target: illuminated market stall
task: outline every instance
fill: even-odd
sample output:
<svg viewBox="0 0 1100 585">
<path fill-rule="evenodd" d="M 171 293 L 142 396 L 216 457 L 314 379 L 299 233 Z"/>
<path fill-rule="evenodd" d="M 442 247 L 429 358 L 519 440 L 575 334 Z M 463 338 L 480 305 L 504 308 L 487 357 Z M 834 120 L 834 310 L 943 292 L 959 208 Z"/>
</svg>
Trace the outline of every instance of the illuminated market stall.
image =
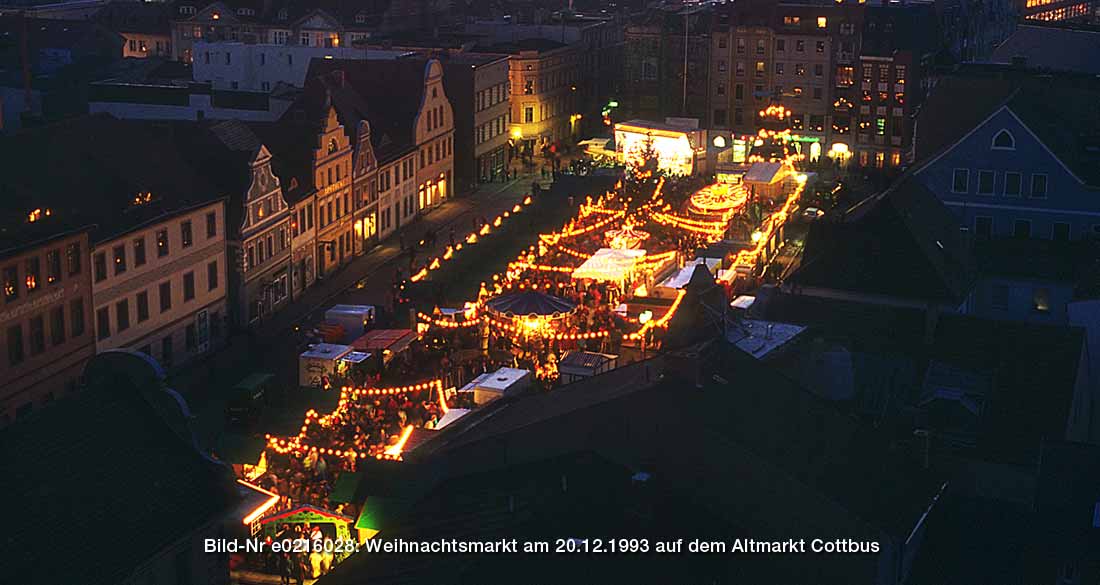
<svg viewBox="0 0 1100 585">
<path fill-rule="evenodd" d="M 616 151 L 621 161 L 631 167 L 640 167 L 651 157 L 655 156 L 658 170 L 674 175 L 686 176 L 705 172 L 706 149 L 705 138 L 705 131 L 699 129 L 697 120 L 675 119 L 667 119 L 664 123 L 641 120 L 633 120 L 615 125 L 614 130 Z"/>
</svg>

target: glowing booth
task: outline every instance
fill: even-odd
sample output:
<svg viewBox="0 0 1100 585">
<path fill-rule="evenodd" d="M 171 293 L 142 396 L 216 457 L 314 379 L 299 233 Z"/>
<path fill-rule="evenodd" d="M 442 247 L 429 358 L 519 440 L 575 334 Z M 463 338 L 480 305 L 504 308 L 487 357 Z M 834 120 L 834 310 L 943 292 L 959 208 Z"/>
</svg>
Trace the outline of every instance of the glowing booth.
<svg viewBox="0 0 1100 585">
<path fill-rule="evenodd" d="M 628 166 L 641 167 L 649 156 L 656 157 L 658 169 L 671 174 L 687 176 L 704 171 L 706 155 L 705 131 L 698 128 L 698 121 L 693 119 L 671 118 L 662 123 L 643 120 L 632 120 L 614 125 L 615 147 L 618 157 Z"/>
</svg>

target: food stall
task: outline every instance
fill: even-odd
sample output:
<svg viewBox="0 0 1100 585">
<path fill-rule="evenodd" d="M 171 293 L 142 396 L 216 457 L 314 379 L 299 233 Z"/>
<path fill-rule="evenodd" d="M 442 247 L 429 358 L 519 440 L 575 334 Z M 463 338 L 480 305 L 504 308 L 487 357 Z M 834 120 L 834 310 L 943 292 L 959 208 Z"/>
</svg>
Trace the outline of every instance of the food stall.
<svg viewBox="0 0 1100 585">
<path fill-rule="evenodd" d="M 472 393 L 475 404 L 482 405 L 503 396 L 519 393 L 531 385 L 532 378 L 530 370 L 503 367 L 494 372 L 484 373 L 478 376 L 458 391 Z"/>
<path fill-rule="evenodd" d="M 613 369 L 617 367 L 618 355 L 584 351 L 570 351 L 558 363 L 558 371 L 563 384 L 567 384 L 597 375 Z"/>
<path fill-rule="evenodd" d="M 384 364 L 388 364 L 396 355 L 407 349 L 418 336 L 413 329 L 377 329 L 368 332 L 354 340 L 350 345 L 357 352 L 380 353 Z"/>
<path fill-rule="evenodd" d="M 321 386 L 323 376 L 331 377 L 337 374 L 341 368 L 340 360 L 352 351 L 352 347 L 347 345 L 319 343 L 311 346 L 299 356 L 299 385 L 304 387 Z"/>
<path fill-rule="evenodd" d="M 339 325 L 343 331 L 342 343 L 360 337 L 368 330 L 375 320 L 375 307 L 370 305 L 351 305 L 337 304 L 325 311 L 324 317 L 325 323 Z"/>
</svg>

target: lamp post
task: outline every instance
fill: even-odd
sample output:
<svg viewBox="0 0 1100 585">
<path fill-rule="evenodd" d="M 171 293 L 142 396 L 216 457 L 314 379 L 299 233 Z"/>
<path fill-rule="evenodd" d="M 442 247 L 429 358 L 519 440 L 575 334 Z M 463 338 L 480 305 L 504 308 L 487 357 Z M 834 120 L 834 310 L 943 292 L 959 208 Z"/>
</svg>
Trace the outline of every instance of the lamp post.
<svg viewBox="0 0 1100 585">
<path fill-rule="evenodd" d="M 646 359 L 646 341 L 647 333 L 644 329 L 646 324 L 652 319 L 653 313 L 649 309 L 639 314 L 639 322 L 643 327 L 641 338 L 642 360 Z"/>
</svg>

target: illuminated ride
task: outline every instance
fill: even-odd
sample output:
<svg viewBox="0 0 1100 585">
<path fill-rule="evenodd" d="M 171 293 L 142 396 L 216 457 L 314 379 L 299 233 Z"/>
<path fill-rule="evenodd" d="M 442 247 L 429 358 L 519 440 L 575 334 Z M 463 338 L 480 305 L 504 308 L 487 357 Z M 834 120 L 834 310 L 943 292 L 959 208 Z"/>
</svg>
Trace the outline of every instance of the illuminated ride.
<svg viewBox="0 0 1100 585">
<path fill-rule="evenodd" d="M 652 236 L 649 232 L 635 229 L 633 223 L 628 220 L 618 229 L 605 231 L 605 240 L 609 248 L 616 249 L 638 249 L 642 244 Z"/>
<path fill-rule="evenodd" d="M 507 332 L 520 334 L 525 337 L 538 336 L 554 336 L 557 331 L 557 326 L 563 323 L 565 319 L 575 311 L 576 305 L 562 298 L 536 291 L 526 290 L 518 292 L 509 293 L 494 297 L 484 303 L 485 318 L 493 328 Z"/>
</svg>

